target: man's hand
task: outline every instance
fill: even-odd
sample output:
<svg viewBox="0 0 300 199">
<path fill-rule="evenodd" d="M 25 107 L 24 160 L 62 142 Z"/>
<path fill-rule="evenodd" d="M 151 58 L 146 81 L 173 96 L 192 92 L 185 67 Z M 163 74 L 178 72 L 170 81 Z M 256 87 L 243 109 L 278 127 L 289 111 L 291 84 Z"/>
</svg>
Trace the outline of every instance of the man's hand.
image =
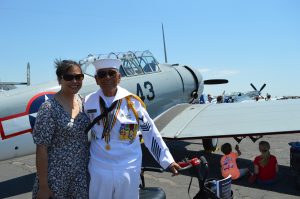
<svg viewBox="0 0 300 199">
<path fill-rule="evenodd" d="M 171 163 L 169 167 L 171 171 L 173 174 L 172 176 L 179 175 L 178 170 L 178 169 L 182 168 L 175 162 L 174 162 L 172 163 Z"/>
</svg>

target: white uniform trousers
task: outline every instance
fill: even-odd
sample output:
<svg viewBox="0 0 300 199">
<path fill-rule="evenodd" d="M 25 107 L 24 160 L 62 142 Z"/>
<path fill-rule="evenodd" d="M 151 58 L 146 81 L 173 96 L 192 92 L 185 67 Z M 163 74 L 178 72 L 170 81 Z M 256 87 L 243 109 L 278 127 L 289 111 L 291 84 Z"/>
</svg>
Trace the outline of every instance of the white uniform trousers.
<svg viewBox="0 0 300 199">
<path fill-rule="evenodd" d="M 103 168 L 98 164 L 94 164 L 90 160 L 89 166 L 90 178 L 91 176 L 89 191 L 89 198 L 92 199 L 138 199 L 139 197 L 140 171 L 140 167 L 128 169 L 114 168 Z"/>
</svg>

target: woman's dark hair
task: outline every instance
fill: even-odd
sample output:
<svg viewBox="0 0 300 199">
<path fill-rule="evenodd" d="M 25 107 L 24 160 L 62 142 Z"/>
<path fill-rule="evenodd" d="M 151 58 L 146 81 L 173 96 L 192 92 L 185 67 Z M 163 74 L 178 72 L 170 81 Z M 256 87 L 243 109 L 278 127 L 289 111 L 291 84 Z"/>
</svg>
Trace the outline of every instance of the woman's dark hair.
<svg viewBox="0 0 300 199">
<path fill-rule="evenodd" d="M 65 75 L 68 72 L 71 67 L 78 66 L 80 69 L 82 74 L 82 71 L 80 65 L 80 64 L 75 61 L 71 60 L 64 60 L 56 59 L 54 62 L 56 69 L 56 74 L 58 79 L 60 80 L 64 74 Z"/>
<path fill-rule="evenodd" d="M 221 151 L 226 155 L 230 154 L 232 152 L 232 148 L 230 143 L 226 143 L 221 146 Z"/>
</svg>

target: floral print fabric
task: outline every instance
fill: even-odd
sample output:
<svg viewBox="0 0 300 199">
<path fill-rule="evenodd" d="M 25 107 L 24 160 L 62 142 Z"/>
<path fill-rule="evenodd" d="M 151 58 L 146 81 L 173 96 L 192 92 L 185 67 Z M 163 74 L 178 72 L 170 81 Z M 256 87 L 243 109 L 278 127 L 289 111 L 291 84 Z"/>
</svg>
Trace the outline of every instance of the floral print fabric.
<svg viewBox="0 0 300 199">
<path fill-rule="evenodd" d="M 82 102 L 79 96 L 76 96 L 80 103 L 81 109 L 78 115 L 73 119 L 64 109 L 55 98 L 50 99 L 44 103 L 43 103 L 38 112 L 34 128 L 32 135 L 33 135 L 34 143 L 38 145 L 44 145 L 48 146 L 48 183 L 55 196 L 55 199 L 66 198 L 88 198 L 89 175 L 88 170 L 89 152 L 88 137 L 84 132 L 89 123 L 89 119 L 83 111 L 82 108 Z M 38 177 L 37 175 L 33 190 L 33 198 L 35 198 L 38 190 Z"/>
</svg>

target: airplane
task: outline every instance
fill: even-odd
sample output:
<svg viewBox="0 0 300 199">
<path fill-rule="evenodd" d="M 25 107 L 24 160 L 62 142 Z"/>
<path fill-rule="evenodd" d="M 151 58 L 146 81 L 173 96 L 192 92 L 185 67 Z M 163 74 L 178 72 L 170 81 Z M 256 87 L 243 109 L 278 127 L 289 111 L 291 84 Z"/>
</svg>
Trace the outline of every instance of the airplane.
<svg viewBox="0 0 300 199">
<path fill-rule="evenodd" d="M 0 87 L 1 91 L 5 91 L 13 89 L 17 88 L 16 87 L 15 85 L 25 85 L 30 86 L 30 64 L 28 61 L 27 66 L 27 81 L 25 82 L 0 82 Z"/>
<path fill-rule="evenodd" d="M 225 92 L 224 90 L 223 97 L 223 101 L 226 103 L 245 102 L 252 102 L 257 101 L 260 99 L 264 99 L 261 95 L 261 91 L 266 87 L 266 83 L 265 85 L 264 83 L 258 91 L 255 86 L 251 83 L 250 82 L 250 86 L 254 89 L 254 91 L 242 92 L 234 92 L 228 95 L 224 95 Z"/>
<path fill-rule="evenodd" d="M 224 137 L 234 137 L 239 143 L 244 137 L 248 136 L 254 141 L 263 135 L 296 133 L 300 133 L 300 100 L 284 100 L 272 101 L 264 103 L 233 103 L 211 104 L 195 104 L 193 103 L 203 92 L 205 84 L 214 84 L 227 83 L 228 80 L 220 79 L 204 80 L 199 70 L 187 65 L 165 63 L 160 65 L 150 51 L 136 52 L 130 52 L 123 53 L 111 53 L 107 55 L 90 55 L 79 61 L 85 76 L 82 87 L 79 93 L 84 96 L 99 89 L 95 82 L 94 75 L 94 67 L 90 64 L 97 59 L 115 57 L 121 59 L 123 63 L 120 72 L 122 76 L 120 85 L 141 98 L 147 106 L 147 109 L 150 115 L 154 120 L 163 138 L 179 140 L 183 139 L 202 139 L 206 148 L 214 148 L 217 144 L 217 138 Z M 43 84 L 19 88 L 5 92 L 0 92 L 0 160 L 8 159 L 35 153 L 35 147 L 31 134 L 37 112 L 41 104 L 46 100 L 53 97 L 60 88 L 56 80 Z"/>
</svg>

